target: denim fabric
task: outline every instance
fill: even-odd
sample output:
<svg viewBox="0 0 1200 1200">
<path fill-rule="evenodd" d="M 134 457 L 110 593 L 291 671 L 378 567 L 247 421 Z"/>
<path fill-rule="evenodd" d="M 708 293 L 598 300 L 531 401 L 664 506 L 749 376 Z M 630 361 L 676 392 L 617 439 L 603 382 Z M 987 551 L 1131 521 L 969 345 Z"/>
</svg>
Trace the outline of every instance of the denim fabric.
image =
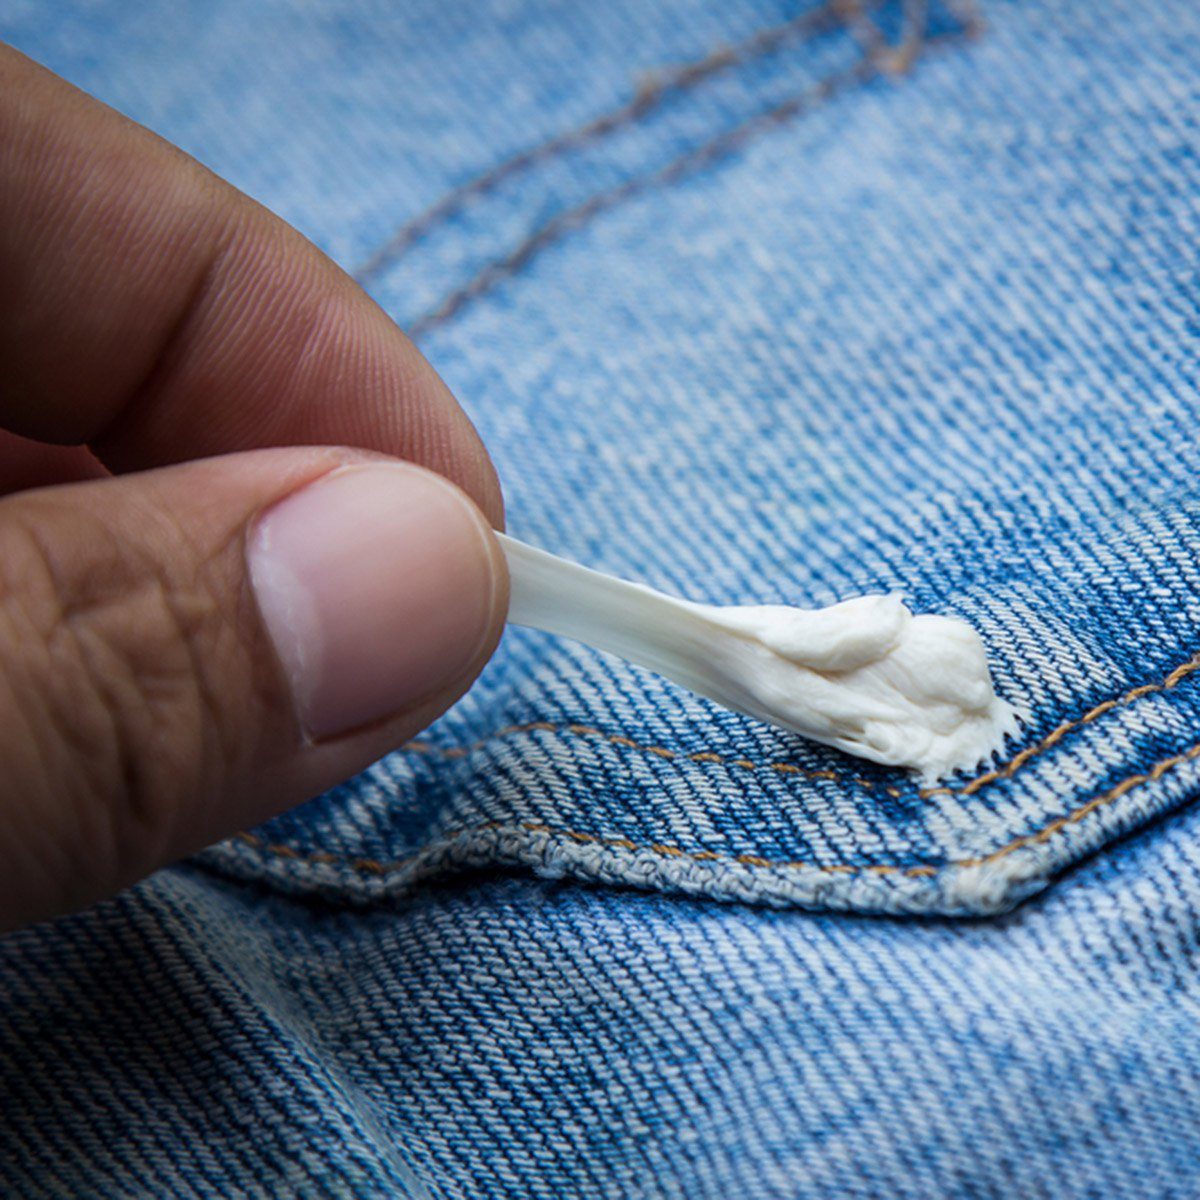
<svg viewBox="0 0 1200 1200">
<path fill-rule="evenodd" d="M 1200 902 L 1200 813 L 1193 809 L 1093 862 L 1069 881 L 1004 918 L 976 921 L 845 918 L 538 881 L 484 877 L 427 886 L 405 904 L 362 911 L 299 904 L 194 871 L 174 870 L 85 915 L 13 936 L 6 944 L 0 1178 L 18 1196 L 325 1197 L 677 1197 L 681 1200 L 874 1197 L 896 1200 L 1166 1197 L 1189 1200 L 1200 1193 L 1200 984 L 1195 913 Z"/>
<path fill-rule="evenodd" d="M 9 0 L 0 34 L 200 156 L 329 249 L 409 329 L 472 414 L 497 462 L 517 536 L 595 566 L 703 601 L 819 604 L 881 588 L 973 622 L 987 642 L 998 689 L 1026 718 L 998 761 L 931 787 L 774 731 L 577 646 L 514 630 L 472 693 L 425 736 L 324 798 L 209 850 L 107 906 L 0 943 L 0 1087 L 0 1178 L 19 1194 L 567 1196 L 1192 1196 L 1200 1194 L 1200 1086 L 1196 1053 L 1197 817 L 1184 806 L 1200 782 L 1200 489 L 1195 482 L 1200 218 L 1200 10 L 1187 0 L 868 6 L 681 0 L 583 5 L 545 0 L 90 3 Z"/>
</svg>

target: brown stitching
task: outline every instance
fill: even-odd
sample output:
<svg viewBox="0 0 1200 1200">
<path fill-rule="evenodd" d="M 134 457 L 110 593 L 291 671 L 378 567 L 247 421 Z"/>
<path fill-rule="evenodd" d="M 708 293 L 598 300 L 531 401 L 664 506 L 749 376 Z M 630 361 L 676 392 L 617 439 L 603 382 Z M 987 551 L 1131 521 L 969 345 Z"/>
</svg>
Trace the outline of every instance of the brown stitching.
<svg viewBox="0 0 1200 1200">
<path fill-rule="evenodd" d="M 809 780 L 853 783 L 867 790 L 880 789 L 881 784 L 861 777 L 843 777 L 829 769 L 813 770 L 789 763 L 725 757 L 711 751 L 688 753 L 640 743 L 624 735 L 609 734 L 595 727 L 578 724 L 562 726 L 544 720 L 502 727 L 488 736 L 462 747 L 439 748 L 426 742 L 410 742 L 403 749 L 423 754 L 452 758 L 461 758 L 500 738 L 532 731 L 540 731 L 598 739 L 607 743 L 660 757 L 748 770 L 762 770 L 798 776 Z M 957 787 L 942 786 L 920 789 L 916 794 L 921 800 L 943 795 L 972 795 L 994 782 L 1011 778 L 1030 761 L 1055 745 L 1068 733 L 1092 723 L 1110 711 L 1149 695 L 1169 691 L 1200 669 L 1200 653 L 1174 668 L 1162 681 L 1137 686 L 1118 697 L 1102 701 L 1079 717 L 1062 723 L 1040 742 L 1019 752 L 1005 765 L 988 771 Z M 892 798 L 901 799 L 905 793 L 897 787 L 888 786 L 881 789 Z"/>
<path fill-rule="evenodd" d="M 713 75 L 771 53 L 795 38 L 802 40 L 833 30 L 859 7 L 858 0 L 830 0 L 818 8 L 761 31 L 733 46 L 719 46 L 694 62 L 642 79 L 632 98 L 619 107 L 511 157 L 447 193 L 432 206 L 406 223 L 353 273 L 360 284 L 373 281 L 433 228 L 463 209 L 470 202 L 489 193 L 516 174 L 643 120 L 674 95 L 693 89 Z"/>
<path fill-rule="evenodd" d="M 990 864 L 1030 844 L 1043 844 L 1063 829 L 1082 820 L 1092 812 L 1147 783 L 1156 781 L 1176 767 L 1200 757 L 1200 743 L 1185 751 L 1157 762 L 1149 772 L 1129 776 L 1111 789 L 1062 817 L 1058 818 L 1033 834 L 1016 839 L 998 850 L 978 859 L 969 859 L 955 865 L 967 867 Z"/>
<path fill-rule="evenodd" d="M 499 283 L 517 274 L 543 250 L 561 240 L 565 235 L 587 225 L 595 216 L 647 191 L 672 185 L 682 178 L 728 157 L 765 130 L 783 125 L 798 116 L 815 109 L 852 84 L 865 82 L 878 72 L 871 58 L 865 57 L 853 67 L 826 78 L 805 92 L 756 116 L 681 155 L 654 172 L 622 182 L 547 220 L 504 256 L 485 265 L 470 281 L 448 294 L 435 308 L 414 320 L 407 329 L 415 337 L 453 319 L 464 306 L 493 289 Z"/>
<path fill-rule="evenodd" d="M 1076 719 L 1062 723 L 1041 742 L 1020 752 L 1005 767 L 986 772 L 956 791 L 967 796 L 998 780 L 1012 777 L 1032 759 L 1059 742 L 1071 730 L 1085 726 L 1118 707 L 1153 694 L 1171 690 L 1200 669 L 1200 653 L 1171 670 L 1160 682 L 1136 686 L 1118 697 L 1101 702 Z M 646 849 L 661 856 L 685 857 L 695 861 L 733 861 L 747 865 L 880 874 L 900 872 L 910 877 L 935 876 L 937 869 L 929 864 L 905 868 L 888 865 L 859 866 L 844 864 L 826 866 L 796 862 L 774 862 L 746 854 L 730 860 L 712 851 L 689 852 L 660 844 L 642 848 L 625 838 L 608 839 L 533 823 L 521 823 L 520 830 L 568 837 L 582 844 L 597 844 L 631 850 Z M 1025 846 L 1046 841 L 1056 833 L 1139 786 L 1158 779 L 1181 764 L 1200 757 L 1200 745 L 1157 762 L 1148 773 L 1132 775 L 1075 810 L 985 856 L 948 863 L 952 867 L 978 867 L 994 862 Z M 620 735 L 609 735 L 594 727 L 576 724 L 565 727 L 572 733 L 673 758 L 752 769 L 782 770 L 815 779 L 838 779 L 833 771 L 809 771 L 788 763 L 755 763 L 747 759 L 728 759 L 709 751 L 687 754 L 643 745 Z M 267 843 L 254 833 L 242 832 L 235 836 L 245 844 L 278 857 L 324 865 L 343 863 L 363 873 L 385 875 L 401 868 L 411 857 L 387 864 L 371 859 L 342 859 L 326 852 L 304 854 L 285 844 Z M 423 743 L 410 743 L 405 749 L 455 758 L 464 756 L 497 737 L 534 730 L 560 733 L 560 728 L 551 722 L 539 721 L 506 727 L 466 747 L 442 749 Z M 494 821 L 446 835 L 453 838 L 505 827 L 503 823 Z M 921 797 L 956 793 L 954 788 L 938 788 L 919 791 Z M 903 793 L 890 786 L 884 791 L 897 798 Z"/>
<path fill-rule="evenodd" d="M 926 798 L 942 794 L 955 794 L 956 789 L 961 795 L 971 795 L 993 782 L 1011 778 L 1030 761 L 1059 742 L 1067 733 L 1091 723 L 1113 709 L 1149 695 L 1171 690 L 1183 680 L 1200 669 L 1200 653 L 1171 671 L 1161 682 L 1141 685 L 1130 690 L 1121 696 L 1098 704 L 1079 718 L 1062 723 L 1040 742 L 1020 752 L 1004 766 L 987 772 L 970 781 L 960 789 L 938 788 L 924 789 L 918 793 L 919 797 Z"/>
<path fill-rule="evenodd" d="M 894 45 L 889 43 L 878 25 L 864 9 L 855 4 L 846 15 L 847 26 L 859 42 L 865 53 L 871 56 L 882 73 L 893 76 L 902 76 L 909 72 L 918 58 L 925 43 L 928 26 L 929 8 L 928 0 L 902 0 L 900 41 Z M 960 28 L 957 36 L 973 40 L 982 33 L 983 22 L 975 0 L 960 0 L 959 4 L 949 6 L 959 22 Z"/>
<path fill-rule="evenodd" d="M 624 735 L 611 734 L 594 727 L 578 724 L 560 726 L 550 722 L 537 721 L 501 727 L 488 736 L 462 747 L 439 747 L 424 741 L 409 742 L 402 749 L 423 755 L 456 759 L 464 757 L 498 739 L 536 731 L 600 740 L 608 744 L 660 757 L 748 770 L 766 770 L 783 774 L 793 774 L 816 781 L 838 781 L 841 777 L 830 769 L 813 770 L 786 762 L 758 762 L 745 758 L 729 758 L 710 751 L 687 753 L 656 745 L 640 743 Z M 870 780 L 855 780 L 868 788 L 877 787 Z"/>
<path fill-rule="evenodd" d="M 866 56 L 871 59 L 880 70 L 890 74 L 902 74 L 915 58 L 915 50 L 904 66 L 900 66 L 900 54 L 915 33 L 917 47 L 924 30 L 925 24 L 923 11 L 919 14 L 921 21 L 919 29 L 914 25 L 913 5 L 922 6 L 923 0 L 903 0 L 903 18 L 904 24 L 901 45 L 897 47 L 890 46 L 879 26 L 860 5 L 852 3 L 846 6 L 845 15 L 846 26 L 858 42 Z"/>
<path fill-rule="evenodd" d="M 469 303 L 490 291 L 501 282 L 518 274 L 543 250 L 591 221 L 597 215 L 652 189 L 669 186 L 736 153 L 757 136 L 816 109 L 850 86 L 863 84 L 885 72 L 907 71 L 914 60 L 928 49 L 975 38 L 978 26 L 967 22 L 953 32 L 922 39 L 907 48 L 885 54 L 869 50 L 856 65 L 828 76 L 802 93 L 748 119 L 684 153 L 656 171 L 624 181 L 547 220 L 507 254 L 485 265 L 465 284 L 451 291 L 438 305 L 409 324 L 408 332 L 416 337 L 451 320 Z M 861 11 L 857 0 L 841 0 L 833 6 L 841 13 Z M 919 33 L 923 32 L 921 24 L 905 22 Z M 895 54 L 902 55 L 897 68 Z"/>
<path fill-rule="evenodd" d="M 698 862 L 722 862 L 766 869 L 792 869 L 845 874 L 901 875 L 910 878 L 929 878 L 948 868 L 969 869 L 989 865 L 1029 845 L 1046 843 L 1061 831 L 1139 787 L 1159 779 L 1181 765 L 1200 758 L 1200 743 L 1187 750 L 1159 761 L 1147 772 L 1129 776 L 1112 788 L 1033 833 L 1019 837 L 988 855 L 947 862 L 940 868 L 930 864 L 906 866 L 895 864 L 817 864 L 794 861 L 772 860 L 749 854 L 723 855 L 710 851 L 690 851 L 664 844 L 639 845 L 623 838 L 610 838 L 524 821 L 511 829 L 567 838 L 579 844 L 650 853 L 660 857 L 682 858 Z M 386 864 L 370 859 L 337 859 L 328 854 L 304 855 L 289 846 L 266 842 L 255 834 L 244 832 L 236 835 L 237 839 L 262 852 L 292 860 L 323 863 L 339 862 L 360 873 L 381 876 L 400 870 L 413 861 L 415 854 Z M 507 827 L 494 821 L 448 833 L 445 839 L 450 840 Z"/>
<path fill-rule="evenodd" d="M 900 42 L 895 47 L 888 45 L 881 35 L 872 52 L 876 56 L 879 67 L 885 73 L 897 76 L 907 74 L 920 54 L 928 23 L 927 0 L 904 0 L 902 11 L 902 29 Z M 863 19 L 874 26 L 869 17 L 863 14 Z"/>
</svg>

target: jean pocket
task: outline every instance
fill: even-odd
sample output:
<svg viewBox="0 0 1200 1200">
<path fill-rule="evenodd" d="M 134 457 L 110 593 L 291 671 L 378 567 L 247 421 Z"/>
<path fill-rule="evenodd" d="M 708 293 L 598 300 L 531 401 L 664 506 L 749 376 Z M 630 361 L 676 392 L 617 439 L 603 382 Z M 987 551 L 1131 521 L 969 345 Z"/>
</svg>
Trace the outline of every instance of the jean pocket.
<svg viewBox="0 0 1200 1200">
<path fill-rule="evenodd" d="M 1148 10 L 1116 20 L 1048 6 L 992 5 L 988 32 L 969 52 L 933 56 L 896 87 L 874 82 L 796 122 L 770 125 L 713 168 L 636 192 L 505 274 L 431 327 L 424 346 L 472 409 L 502 474 L 517 535 L 588 564 L 705 602 L 824 604 L 868 591 L 901 591 L 916 610 L 963 616 L 984 636 L 1000 694 L 1026 711 L 1026 723 L 998 761 L 930 786 L 793 739 L 584 649 L 516 630 L 468 699 L 427 735 L 326 797 L 206 852 L 201 860 L 222 871 L 352 903 L 383 903 L 436 874 L 467 868 L 507 869 L 733 901 L 855 912 L 974 915 L 1006 910 L 1084 857 L 1191 797 L 1200 779 L 1200 672 L 1195 670 L 1200 589 L 1200 512 L 1194 474 L 1195 369 L 1193 204 L 1198 157 L 1176 97 L 1200 95 L 1200 70 Z M 1156 63 L 1167 56 L 1174 90 L 1161 87 Z M 670 150 L 663 131 L 646 153 Z"/>
<path fill-rule="evenodd" d="M 484 867 L 705 896 L 717 900 L 847 911 L 959 915 L 1001 912 L 1043 887 L 1064 868 L 1190 797 L 1200 779 L 1200 654 L 1166 637 L 1170 625 L 1152 608 L 1123 616 L 1130 632 L 1142 629 L 1141 649 L 1110 645 L 1084 614 L 1049 614 L 1038 591 L 1023 583 L 993 595 L 963 595 L 953 607 L 978 625 L 991 647 L 1000 691 L 1025 703 L 1025 725 L 998 761 L 929 786 L 902 772 L 862 763 L 715 707 L 634 668 L 530 631 L 510 631 L 504 648 L 468 700 L 428 734 L 316 802 L 204 852 L 200 860 L 223 872 L 352 903 L 383 903 L 446 871 Z M 1150 545 L 1200 556 L 1200 513 L 1185 522 L 1147 515 L 1125 527 L 1126 549 Z M 1120 550 L 1118 534 L 1110 533 L 1105 545 Z"/>
</svg>

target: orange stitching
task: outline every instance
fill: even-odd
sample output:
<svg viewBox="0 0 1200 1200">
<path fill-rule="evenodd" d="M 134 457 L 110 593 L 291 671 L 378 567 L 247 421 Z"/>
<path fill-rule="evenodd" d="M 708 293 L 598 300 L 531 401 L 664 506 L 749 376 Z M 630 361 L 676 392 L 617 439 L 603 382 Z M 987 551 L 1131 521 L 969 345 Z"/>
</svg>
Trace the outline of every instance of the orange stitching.
<svg viewBox="0 0 1200 1200">
<path fill-rule="evenodd" d="M 979 26 L 969 23 L 952 32 L 924 38 L 903 50 L 902 57 L 894 62 L 868 49 L 853 66 L 824 77 L 805 91 L 753 116 L 688 150 L 656 170 L 626 180 L 556 214 L 526 236 L 514 249 L 482 266 L 470 280 L 448 293 L 437 305 L 408 324 L 408 333 L 415 337 L 449 322 L 468 304 L 491 291 L 499 283 L 520 273 L 542 250 L 589 223 L 594 217 L 654 188 L 672 186 L 689 175 L 728 158 L 765 131 L 782 126 L 820 107 L 848 87 L 864 84 L 883 73 L 903 73 L 927 49 L 975 39 Z M 859 8 L 854 0 L 844 0 L 834 8 L 852 14 Z"/>
<path fill-rule="evenodd" d="M 711 751 L 689 753 L 651 744 L 640 743 L 624 735 L 606 733 L 601 729 L 579 724 L 558 725 L 544 720 L 505 726 L 482 738 L 461 747 L 440 747 L 424 741 L 410 741 L 401 749 L 423 755 L 450 758 L 462 758 L 496 740 L 533 731 L 551 732 L 561 737 L 570 736 L 599 740 L 609 744 L 664 758 L 711 764 L 750 770 L 767 770 L 783 774 L 795 774 L 808 779 L 835 782 L 841 777 L 830 769 L 813 770 L 785 762 L 757 762 L 744 758 L 728 758 Z M 879 785 L 859 778 L 864 787 L 873 788 Z"/>
<path fill-rule="evenodd" d="M 1121 696 L 1100 703 L 1078 718 L 1061 724 L 1040 742 L 1020 752 L 1005 766 L 989 771 L 968 782 L 959 791 L 964 795 L 971 795 L 992 782 L 1011 778 L 1030 761 L 1052 747 L 1068 733 L 1091 723 L 1110 711 L 1148 695 L 1171 690 L 1183 680 L 1200 669 L 1200 653 L 1171 671 L 1161 682 L 1141 685 L 1130 690 Z M 945 788 L 922 789 L 917 795 L 923 798 L 954 791 Z"/>
<path fill-rule="evenodd" d="M 754 116 L 683 153 L 655 171 L 626 180 L 552 216 L 507 253 L 486 263 L 465 283 L 449 292 L 437 305 L 408 324 L 407 332 L 415 338 L 452 320 L 467 305 L 487 293 L 503 281 L 519 274 L 540 252 L 590 223 L 595 217 L 654 188 L 672 186 L 694 171 L 699 171 L 737 152 L 748 142 L 767 129 L 784 125 L 797 117 L 813 111 L 847 87 L 868 81 L 880 72 L 874 59 L 866 55 L 854 66 L 826 77 L 803 93 Z"/>
<path fill-rule="evenodd" d="M 931 864 L 904 866 L 896 864 L 819 864 L 768 859 L 749 854 L 725 855 L 710 851 L 688 851 L 666 844 L 639 845 L 624 838 L 610 838 L 529 822 L 515 824 L 511 829 L 568 838 L 579 844 L 646 852 L 662 857 L 683 858 L 698 862 L 719 862 L 769 869 L 813 870 L 824 873 L 899 875 L 910 878 L 931 877 L 948 868 L 970 869 L 991 864 L 1029 845 L 1045 843 L 1064 829 L 1139 787 L 1161 778 L 1182 764 L 1200 758 L 1200 743 L 1187 750 L 1157 762 L 1148 772 L 1132 775 L 1073 811 L 1052 821 L 1034 833 L 1021 836 L 988 855 L 947 862 L 940 868 Z M 254 833 L 242 832 L 236 838 L 262 852 L 290 859 L 324 864 L 339 862 L 360 873 L 382 876 L 402 869 L 418 856 L 412 855 L 389 863 L 370 859 L 337 859 L 330 854 L 303 855 L 290 846 L 266 842 Z M 444 837 L 449 840 L 507 827 L 501 822 L 493 821 L 449 833 Z"/>
<path fill-rule="evenodd" d="M 882 74 L 895 77 L 905 74 L 926 50 L 976 38 L 982 26 L 968 9 L 961 14 L 962 24 L 954 31 L 926 38 L 921 0 L 907 0 L 905 14 L 905 30 L 900 47 L 879 49 L 870 38 L 860 60 L 850 68 L 831 74 L 799 94 L 749 118 L 690 149 L 654 171 L 631 178 L 556 214 L 531 232 L 509 252 L 484 264 L 467 282 L 449 292 L 435 307 L 414 319 L 406 328 L 414 338 L 453 319 L 464 306 L 491 291 L 497 284 L 518 274 L 544 249 L 588 224 L 594 217 L 654 188 L 667 187 L 732 155 L 763 132 L 786 124 L 816 109 L 850 86 L 866 83 Z M 861 0 L 833 0 L 828 9 L 848 28 L 862 14 Z"/>
<path fill-rule="evenodd" d="M 1111 789 L 1062 817 L 1056 819 L 1035 833 L 1018 838 L 998 850 L 978 859 L 970 859 L 954 865 L 968 867 L 985 865 L 996 861 L 1029 844 L 1044 843 L 1063 829 L 1083 819 L 1094 811 L 1147 783 L 1155 781 L 1182 764 L 1200 758 L 1200 743 L 1182 752 L 1159 761 L 1148 772 L 1129 776 Z"/>
<path fill-rule="evenodd" d="M 939 868 L 926 864 L 909 867 L 894 865 L 814 864 L 790 861 L 774 861 L 752 855 L 724 856 L 712 851 L 688 851 L 661 843 L 642 847 L 626 838 L 607 838 L 525 821 L 514 828 L 556 836 L 564 836 L 581 844 L 594 844 L 634 851 L 644 850 L 663 857 L 681 857 L 700 862 L 723 861 L 768 868 L 810 869 L 830 873 L 901 873 L 908 877 L 934 877 Z M 1115 698 L 1101 702 L 1076 719 L 1062 723 L 1041 742 L 1018 753 L 1006 766 L 982 774 L 959 789 L 944 788 L 924 789 L 917 794 L 923 798 L 941 794 L 973 794 L 991 782 L 1012 777 L 1031 760 L 1060 741 L 1070 731 L 1087 725 L 1118 707 L 1152 694 L 1170 690 L 1200 669 L 1200 654 L 1175 667 L 1161 682 L 1140 685 Z M 1104 793 L 1031 834 L 1023 835 L 988 855 L 950 862 L 947 867 L 971 868 L 990 864 L 1028 845 L 1045 842 L 1065 828 L 1142 785 L 1155 781 L 1180 765 L 1200 757 L 1200 744 L 1156 763 L 1148 772 L 1131 775 Z M 838 779 L 834 771 L 812 771 L 787 763 L 755 763 L 747 759 L 728 759 L 709 751 L 688 754 L 638 743 L 622 735 L 610 735 L 590 726 L 574 724 L 564 728 L 573 735 L 591 737 L 665 757 L 751 769 L 777 770 L 817 779 Z M 235 836 L 244 843 L 277 857 L 323 865 L 342 863 L 363 874 L 386 875 L 402 868 L 414 855 L 390 863 L 364 858 L 346 859 L 324 852 L 305 854 L 286 844 L 268 843 L 254 833 L 242 832 Z M 410 743 L 405 749 L 455 758 L 466 755 L 497 737 L 531 731 L 564 732 L 552 722 L 539 721 L 506 727 L 466 747 L 440 749 L 425 743 Z M 504 828 L 503 822 L 492 821 L 445 835 L 451 838 Z M 898 798 L 903 793 L 890 786 L 885 792 Z M 870 782 L 859 778 L 852 781 L 865 785 Z"/>
<path fill-rule="evenodd" d="M 506 726 L 463 747 L 441 748 L 426 742 L 409 742 L 403 749 L 423 754 L 455 758 L 463 757 L 497 739 L 532 731 L 540 731 L 591 738 L 661 757 L 749 770 L 764 770 L 782 774 L 794 774 L 810 780 L 853 783 L 867 790 L 880 789 L 882 784 L 859 777 L 842 777 L 830 769 L 813 770 L 789 763 L 725 757 L 711 751 L 689 753 L 637 742 L 623 735 L 609 734 L 595 727 L 578 724 L 560 726 L 550 722 L 539 721 Z M 1062 723 L 1040 742 L 1019 752 L 1005 765 L 992 769 L 957 787 L 943 786 L 920 789 L 916 794 L 921 800 L 941 795 L 972 795 L 991 783 L 1011 778 L 1033 759 L 1054 746 L 1068 733 L 1092 723 L 1110 711 L 1149 695 L 1169 691 L 1200 669 L 1200 653 L 1174 668 L 1161 682 L 1140 685 L 1119 696 L 1099 703 L 1079 717 Z M 904 792 L 893 785 L 881 788 L 891 797 L 900 799 Z"/>
<path fill-rule="evenodd" d="M 650 115 L 672 95 L 691 90 L 711 76 L 769 54 L 796 36 L 801 39 L 818 36 L 857 16 L 858 0 L 829 0 L 819 8 L 760 31 L 735 46 L 719 46 L 697 60 L 643 81 L 637 88 L 633 97 L 619 107 L 517 154 L 448 192 L 436 203 L 406 223 L 353 273 L 360 283 L 370 283 L 432 229 L 462 209 L 468 202 L 493 191 L 496 187 L 523 170 L 600 139 Z"/>
</svg>

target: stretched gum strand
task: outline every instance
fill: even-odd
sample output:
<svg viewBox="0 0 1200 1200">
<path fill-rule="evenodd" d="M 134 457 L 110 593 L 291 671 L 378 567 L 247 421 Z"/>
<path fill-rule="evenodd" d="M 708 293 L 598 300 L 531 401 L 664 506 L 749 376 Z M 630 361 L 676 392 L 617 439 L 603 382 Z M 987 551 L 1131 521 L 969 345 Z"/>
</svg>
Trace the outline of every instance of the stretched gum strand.
<svg viewBox="0 0 1200 1200">
<path fill-rule="evenodd" d="M 509 567 L 511 584 L 509 621 L 576 640 L 644 667 L 724 706 L 876 762 L 916 769 L 927 781 L 990 758 L 1015 726 L 1015 710 L 995 696 L 981 641 L 968 624 L 950 617 L 914 616 L 897 596 L 863 596 L 820 610 L 805 610 L 776 605 L 723 607 L 691 603 L 581 566 L 499 534 Z"/>
</svg>

